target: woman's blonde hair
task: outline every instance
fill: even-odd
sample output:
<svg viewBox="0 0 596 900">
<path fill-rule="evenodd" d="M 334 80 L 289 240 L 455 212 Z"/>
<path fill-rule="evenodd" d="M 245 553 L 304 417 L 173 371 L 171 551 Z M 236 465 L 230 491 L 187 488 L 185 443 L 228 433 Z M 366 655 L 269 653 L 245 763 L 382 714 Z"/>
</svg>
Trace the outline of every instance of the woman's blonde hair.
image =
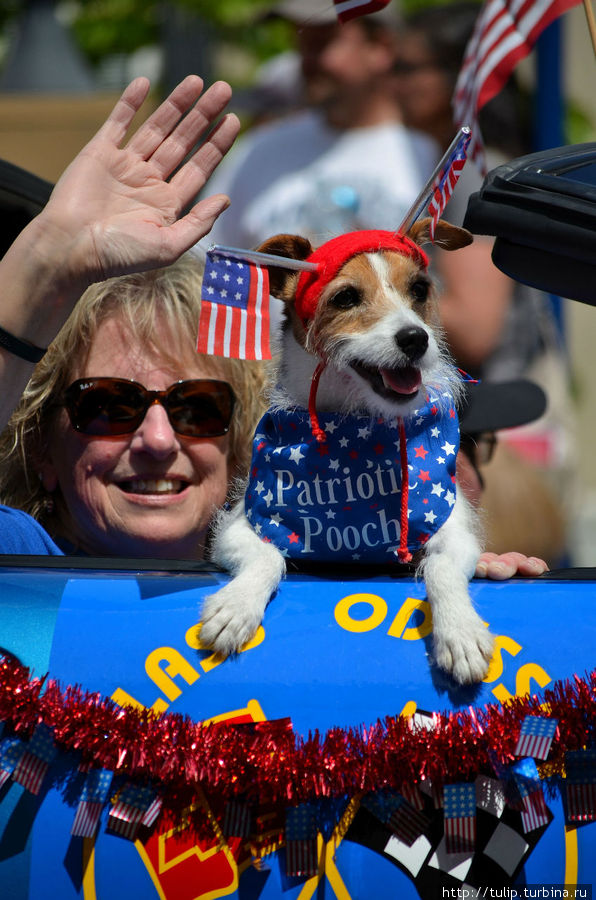
<svg viewBox="0 0 596 900">
<path fill-rule="evenodd" d="M 195 255 L 187 254 L 170 267 L 113 278 L 93 285 L 85 291 L 72 314 L 35 369 L 18 406 L 0 437 L 0 502 L 27 511 L 53 535 L 64 511 L 59 488 L 56 495 L 46 492 L 38 473 L 39 466 L 47 446 L 53 421 L 60 406 L 63 392 L 73 379 L 80 376 L 100 324 L 113 315 L 118 315 L 124 326 L 144 348 L 174 368 L 179 368 L 194 357 L 199 315 L 203 265 Z M 264 398 L 267 375 L 266 363 L 202 356 L 200 362 L 206 376 L 227 380 L 237 397 L 229 435 L 228 473 L 230 495 L 234 480 L 245 475 L 249 466 L 254 428 L 265 407 Z M 157 321 L 166 325 L 169 337 L 168 348 L 158 343 Z"/>
</svg>

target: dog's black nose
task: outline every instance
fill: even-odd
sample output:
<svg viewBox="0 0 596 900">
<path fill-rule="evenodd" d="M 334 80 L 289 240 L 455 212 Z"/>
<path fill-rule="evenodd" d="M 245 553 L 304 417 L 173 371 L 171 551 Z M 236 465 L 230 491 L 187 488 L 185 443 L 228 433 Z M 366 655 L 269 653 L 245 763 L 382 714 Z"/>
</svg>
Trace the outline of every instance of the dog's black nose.
<svg viewBox="0 0 596 900">
<path fill-rule="evenodd" d="M 409 362 L 413 363 L 420 359 L 427 350 L 429 340 L 427 332 L 419 326 L 410 326 L 402 329 L 395 335 L 396 342 L 399 348 L 406 356 Z"/>
</svg>

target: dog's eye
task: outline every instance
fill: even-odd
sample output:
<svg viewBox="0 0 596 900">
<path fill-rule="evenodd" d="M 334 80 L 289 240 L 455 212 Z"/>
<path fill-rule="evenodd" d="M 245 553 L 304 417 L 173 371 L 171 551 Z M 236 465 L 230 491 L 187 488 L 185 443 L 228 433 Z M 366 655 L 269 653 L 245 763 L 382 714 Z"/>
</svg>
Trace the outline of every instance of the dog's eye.
<svg viewBox="0 0 596 900">
<path fill-rule="evenodd" d="M 361 303 L 361 293 L 355 288 L 351 286 L 348 286 L 343 288 L 330 298 L 330 303 L 339 309 L 348 309 Z"/>
<path fill-rule="evenodd" d="M 425 280 L 418 280 L 413 282 L 410 288 L 410 292 L 413 298 L 417 302 L 424 302 L 428 298 L 430 287 L 429 283 Z"/>
</svg>

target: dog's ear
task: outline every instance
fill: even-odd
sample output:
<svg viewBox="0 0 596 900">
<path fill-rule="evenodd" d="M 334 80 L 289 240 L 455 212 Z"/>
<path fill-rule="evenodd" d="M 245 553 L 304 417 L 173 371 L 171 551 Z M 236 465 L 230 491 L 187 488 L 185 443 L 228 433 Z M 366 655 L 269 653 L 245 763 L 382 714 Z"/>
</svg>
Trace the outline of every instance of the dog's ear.
<svg viewBox="0 0 596 900">
<path fill-rule="evenodd" d="M 473 242 L 473 236 L 468 230 L 451 224 L 440 218 L 435 229 L 434 243 L 446 250 L 455 250 L 467 246 Z M 431 218 L 425 218 L 415 222 L 407 235 L 410 239 L 420 246 L 431 241 L 430 234 Z"/>
<path fill-rule="evenodd" d="M 307 239 L 296 235 L 280 234 L 269 239 L 257 248 L 259 252 L 300 260 L 306 259 L 314 250 Z M 292 296 L 299 273 L 290 269 L 272 266 L 268 266 L 270 293 L 279 299 L 286 300 Z"/>
</svg>

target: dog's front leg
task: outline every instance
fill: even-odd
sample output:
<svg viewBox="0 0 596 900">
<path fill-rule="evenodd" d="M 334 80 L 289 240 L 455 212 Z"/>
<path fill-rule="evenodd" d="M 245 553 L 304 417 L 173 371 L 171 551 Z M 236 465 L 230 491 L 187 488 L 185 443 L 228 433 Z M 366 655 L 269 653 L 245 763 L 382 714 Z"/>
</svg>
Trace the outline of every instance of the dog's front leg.
<svg viewBox="0 0 596 900">
<path fill-rule="evenodd" d="M 230 571 L 232 578 L 225 586 L 204 600 L 201 617 L 201 642 L 225 657 L 239 650 L 252 638 L 262 621 L 267 604 L 278 586 L 285 572 L 285 559 L 273 544 L 261 541 L 246 518 L 244 512 L 244 503 L 240 502 L 230 513 L 222 513 L 217 527 L 211 557 L 213 561 Z"/>
<path fill-rule="evenodd" d="M 472 605 L 468 586 L 481 551 L 474 529 L 474 514 L 466 499 L 460 494 L 448 519 L 426 545 L 424 558 L 420 568 L 424 577 L 428 600 L 431 605 L 433 621 L 433 641 L 435 661 L 443 669 L 451 673 L 456 681 L 462 684 L 480 682 L 486 674 L 493 651 L 494 639 Z"/>
</svg>

